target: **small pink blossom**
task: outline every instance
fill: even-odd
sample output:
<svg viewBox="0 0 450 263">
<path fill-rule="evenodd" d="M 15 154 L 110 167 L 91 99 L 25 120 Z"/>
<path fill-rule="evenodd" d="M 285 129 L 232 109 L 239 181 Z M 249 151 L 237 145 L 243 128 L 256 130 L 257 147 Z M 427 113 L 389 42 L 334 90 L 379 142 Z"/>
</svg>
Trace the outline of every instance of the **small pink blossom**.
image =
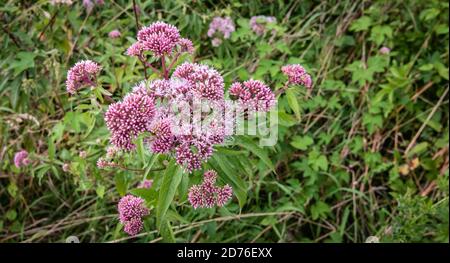
<svg viewBox="0 0 450 263">
<path fill-rule="evenodd" d="M 276 18 L 271 16 L 253 16 L 250 20 L 250 26 L 253 31 L 258 35 L 261 35 L 265 33 L 267 24 L 272 24 L 276 23 Z"/>
<path fill-rule="evenodd" d="M 282 71 L 288 78 L 289 83 L 291 84 L 295 84 L 302 85 L 308 88 L 311 88 L 312 82 L 311 77 L 301 65 L 297 64 L 291 64 L 282 67 Z"/>
<path fill-rule="evenodd" d="M 66 86 L 68 94 L 75 94 L 78 89 L 84 86 L 96 86 L 96 78 L 98 73 L 100 72 L 101 68 L 98 64 L 92 61 L 88 60 L 84 60 L 76 63 L 68 72 L 67 75 Z"/>
<path fill-rule="evenodd" d="M 266 112 L 270 110 L 271 107 L 275 105 L 276 102 L 274 94 L 268 86 L 261 81 L 257 80 L 249 80 L 242 83 L 238 82 L 233 83 L 229 89 L 229 93 L 239 101 L 242 106 L 247 109 Z"/>
<path fill-rule="evenodd" d="M 214 17 L 212 21 L 209 26 L 209 29 L 207 35 L 210 37 L 212 37 L 216 34 L 223 37 L 225 39 L 227 39 L 231 37 L 231 33 L 235 31 L 235 26 L 231 18 L 229 17 Z"/>
<path fill-rule="evenodd" d="M 201 208 L 210 208 L 216 206 L 223 206 L 231 199 L 232 195 L 232 188 L 228 184 L 222 187 L 215 186 L 216 181 L 217 177 L 217 172 L 210 170 L 204 173 L 203 183 L 197 185 L 193 185 L 189 190 L 188 199 L 194 209 Z"/>
<path fill-rule="evenodd" d="M 135 149 L 136 146 L 132 142 L 140 133 L 149 131 L 149 125 L 155 113 L 155 108 L 153 100 L 150 96 L 130 93 L 124 98 L 122 102 L 118 102 L 110 105 L 107 112 L 105 114 L 105 118 L 106 124 L 111 133 L 111 143 L 118 148 L 128 151 Z"/>
<path fill-rule="evenodd" d="M 384 55 L 386 55 L 390 53 L 391 51 L 391 49 L 385 46 L 382 46 L 384 47 L 380 48 L 379 52 Z"/>
<path fill-rule="evenodd" d="M 171 53 L 179 41 L 180 37 L 178 29 L 175 26 L 167 24 L 163 22 L 156 22 L 147 27 L 144 27 L 138 32 L 137 37 L 142 46 L 144 51 L 152 51 L 155 56 L 160 56 Z"/>
<path fill-rule="evenodd" d="M 109 38 L 114 39 L 119 38 L 121 37 L 121 33 L 120 31 L 116 29 L 117 30 L 112 30 L 112 31 L 108 33 Z"/>
<path fill-rule="evenodd" d="M 14 163 L 17 168 L 18 168 L 29 165 L 30 164 L 30 160 L 28 159 L 28 155 L 29 155 L 27 151 L 23 150 L 17 152 L 14 157 Z"/>
<path fill-rule="evenodd" d="M 149 179 L 146 179 L 142 182 L 141 183 L 138 188 L 142 188 L 147 189 L 151 188 L 153 184 L 153 180 Z"/>
<path fill-rule="evenodd" d="M 178 43 L 181 52 L 185 52 L 191 54 L 193 54 L 195 50 L 193 45 L 192 41 L 186 38 L 180 38 L 180 39 Z"/>
<path fill-rule="evenodd" d="M 132 236 L 137 234 L 142 230 L 143 226 L 142 217 L 149 215 L 149 210 L 145 206 L 143 198 L 127 195 L 122 197 L 118 205 L 119 219 L 121 223 L 125 226 L 123 230 Z"/>
</svg>

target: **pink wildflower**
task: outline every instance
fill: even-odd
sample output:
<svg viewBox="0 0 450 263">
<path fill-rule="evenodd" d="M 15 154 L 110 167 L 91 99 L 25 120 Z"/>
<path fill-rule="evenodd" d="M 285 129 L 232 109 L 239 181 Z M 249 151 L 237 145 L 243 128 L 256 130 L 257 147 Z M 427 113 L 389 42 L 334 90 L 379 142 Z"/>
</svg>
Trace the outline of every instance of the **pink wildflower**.
<svg viewBox="0 0 450 263">
<path fill-rule="evenodd" d="M 192 86 L 195 91 L 199 94 L 201 98 L 212 100 L 219 100 L 223 99 L 224 95 L 224 84 L 223 77 L 214 69 L 208 66 L 186 62 L 181 65 L 177 67 L 172 76 L 180 78 L 187 80 Z"/>
<path fill-rule="evenodd" d="M 195 50 L 193 45 L 192 41 L 186 38 L 180 38 L 180 39 L 178 43 L 181 52 L 185 52 L 191 54 L 193 54 Z"/>
<path fill-rule="evenodd" d="M 390 53 L 391 49 L 385 46 L 382 46 L 384 47 L 380 48 L 379 52 L 384 55 L 386 55 Z"/>
<path fill-rule="evenodd" d="M 143 188 L 147 189 L 151 188 L 153 184 L 153 180 L 149 179 L 145 179 L 139 186 L 138 188 Z"/>
<path fill-rule="evenodd" d="M 286 75 L 287 75 L 289 83 L 294 84 L 302 85 L 308 88 L 311 88 L 312 82 L 311 77 L 301 65 L 297 64 L 291 64 L 282 67 L 282 72 Z"/>
<path fill-rule="evenodd" d="M 235 31 L 235 26 L 231 18 L 229 17 L 223 17 L 225 18 L 219 17 L 214 17 L 212 21 L 209 26 L 209 29 L 207 34 L 209 37 L 213 37 L 213 35 L 217 33 L 222 36 L 225 40 L 226 39 L 230 38 L 231 34 L 231 33 Z"/>
<path fill-rule="evenodd" d="M 142 44 L 143 50 L 147 50 L 153 52 L 155 56 L 161 56 L 165 54 L 171 53 L 173 49 L 179 41 L 180 37 L 178 29 L 174 26 L 167 24 L 163 22 L 156 22 L 147 27 L 143 27 L 137 34 L 138 41 Z"/>
<path fill-rule="evenodd" d="M 154 134 L 153 138 L 151 139 L 150 146 L 152 152 L 157 153 L 167 153 L 172 150 L 174 145 L 175 137 L 172 133 L 171 128 L 171 121 L 168 119 L 161 119 L 156 121 L 152 124 L 150 128 L 150 132 Z"/>
<path fill-rule="evenodd" d="M 219 206 L 223 206 L 231 199 L 232 195 L 232 188 L 228 185 L 221 187 L 214 186 L 217 178 L 217 174 L 214 170 L 210 170 L 204 173 L 203 182 L 199 185 L 193 185 L 190 189 L 188 195 L 188 199 L 194 209 L 201 208 L 210 208 L 216 205 Z"/>
<path fill-rule="evenodd" d="M 100 72 L 101 68 L 98 64 L 92 61 L 88 60 L 84 60 L 76 63 L 68 72 L 67 75 L 66 86 L 68 93 L 73 94 L 80 88 L 84 86 L 96 86 L 96 75 Z"/>
<path fill-rule="evenodd" d="M 247 109 L 266 112 L 270 110 L 271 107 L 275 105 L 276 102 L 274 93 L 272 92 L 270 88 L 261 81 L 257 80 L 249 80 L 242 83 L 236 82 L 232 84 L 229 90 L 230 95 L 231 95 L 238 99 L 239 102 Z"/>
<path fill-rule="evenodd" d="M 121 223 L 125 226 L 124 231 L 131 235 L 135 235 L 141 231 L 143 226 L 142 217 L 143 217 L 149 214 L 149 210 L 145 207 L 144 200 L 141 198 L 130 195 L 125 195 L 127 196 L 122 197 L 118 205 L 119 219 Z"/>
<path fill-rule="evenodd" d="M 110 105 L 108 110 L 105 114 L 105 118 L 106 124 L 111 133 L 111 143 L 118 148 L 129 151 L 135 149 L 135 146 L 132 141 L 142 132 L 148 131 L 148 127 L 154 115 L 155 109 L 152 97 L 131 93 L 124 98 L 122 102 L 118 102 Z"/>
<path fill-rule="evenodd" d="M 116 29 L 117 30 L 114 30 L 110 32 L 109 32 L 108 36 L 110 37 L 108 38 L 115 39 L 121 37 L 121 33 L 120 31 Z"/>
<path fill-rule="evenodd" d="M 28 159 L 28 155 L 29 155 L 27 151 L 23 150 L 22 150 L 18 152 L 17 152 L 14 157 L 14 163 L 17 168 L 19 168 L 23 166 L 26 166 L 30 164 L 30 160 Z"/>
<path fill-rule="evenodd" d="M 265 33 L 266 31 L 266 25 L 276 23 L 276 18 L 271 16 L 253 16 L 250 20 L 250 26 L 253 31 L 258 35 L 261 35 Z"/>
</svg>

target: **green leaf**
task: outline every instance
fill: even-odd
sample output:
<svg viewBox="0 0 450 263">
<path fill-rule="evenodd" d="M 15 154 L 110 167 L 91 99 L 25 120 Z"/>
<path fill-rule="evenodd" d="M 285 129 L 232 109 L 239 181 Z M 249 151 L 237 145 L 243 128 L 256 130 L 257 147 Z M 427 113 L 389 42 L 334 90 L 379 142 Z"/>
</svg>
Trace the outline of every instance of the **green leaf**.
<svg viewBox="0 0 450 263">
<path fill-rule="evenodd" d="M 174 159 L 172 159 L 167 167 L 165 172 L 163 178 L 162 184 L 159 190 L 159 195 L 158 200 L 156 218 L 157 216 L 157 224 L 161 232 L 161 227 L 165 224 L 166 216 L 167 211 L 175 196 L 176 191 L 181 181 L 182 175 L 182 168 L 176 164 Z"/>
<path fill-rule="evenodd" d="M 366 16 L 363 16 L 353 22 L 350 27 L 350 31 L 356 31 L 356 32 L 368 30 L 372 23 L 372 21 L 370 17 Z"/>
<path fill-rule="evenodd" d="M 32 68 L 36 67 L 35 66 L 34 60 L 37 55 L 33 53 L 29 52 L 19 52 L 17 55 L 17 60 L 13 61 L 10 65 L 10 69 L 14 69 L 14 75 L 16 76 L 27 69 Z"/>
<path fill-rule="evenodd" d="M 296 96 L 295 92 L 291 89 L 287 89 L 286 92 L 286 96 L 290 107 L 295 114 L 297 119 L 300 120 L 301 118 L 300 108 L 299 103 Z"/>
<path fill-rule="evenodd" d="M 275 173 L 275 168 L 268 156 L 268 153 L 265 151 L 249 138 L 242 136 L 240 136 L 240 137 L 236 139 L 236 143 L 240 146 L 248 150 L 257 156 Z"/>
<path fill-rule="evenodd" d="M 99 185 L 96 189 L 96 193 L 99 198 L 103 199 L 105 192 L 105 186 L 101 185 Z"/>
<path fill-rule="evenodd" d="M 160 231 L 160 233 L 162 237 L 164 242 L 171 243 L 175 243 L 175 239 L 174 234 L 172 230 L 172 228 L 169 221 L 166 220 L 161 226 Z"/>
<path fill-rule="evenodd" d="M 313 205 L 312 204 L 311 211 L 312 219 L 315 220 L 319 219 L 320 217 L 324 217 L 328 213 L 331 211 L 330 207 L 325 203 L 321 201 L 318 201 L 318 202 Z"/>
<path fill-rule="evenodd" d="M 317 171 L 321 170 L 326 171 L 328 168 L 328 161 L 325 155 L 321 155 L 319 151 L 313 150 L 315 151 L 310 152 L 308 156 L 308 163 L 311 167 L 313 170 Z"/>
<path fill-rule="evenodd" d="M 305 150 L 311 145 L 314 143 L 314 140 L 309 136 L 306 135 L 302 137 L 300 136 L 295 136 L 294 135 L 293 140 L 291 143 L 292 146 L 296 148 L 301 150 Z"/>
<path fill-rule="evenodd" d="M 118 193 L 122 196 L 126 196 L 125 195 L 127 191 L 127 184 L 125 179 L 125 175 L 122 173 L 116 173 L 115 177 L 114 177 L 116 189 Z"/>
<path fill-rule="evenodd" d="M 412 148 L 408 154 L 408 158 L 409 157 L 416 155 L 417 155 L 426 151 L 428 147 L 428 142 L 423 142 L 416 145 Z"/>
</svg>

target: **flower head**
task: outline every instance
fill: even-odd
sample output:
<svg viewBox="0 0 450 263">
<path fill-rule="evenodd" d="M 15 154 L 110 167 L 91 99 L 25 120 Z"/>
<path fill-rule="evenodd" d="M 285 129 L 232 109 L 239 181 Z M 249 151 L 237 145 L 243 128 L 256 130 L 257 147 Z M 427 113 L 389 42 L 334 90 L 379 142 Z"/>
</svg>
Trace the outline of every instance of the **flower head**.
<svg viewBox="0 0 450 263">
<path fill-rule="evenodd" d="M 214 69 L 206 65 L 195 64 L 193 63 L 186 62 L 181 65 L 177 67 L 172 76 L 180 78 L 187 80 L 191 85 L 194 90 L 199 96 L 199 98 L 203 98 L 211 100 L 219 100 L 223 99 L 224 95 L 224 84 L 223 77 Z"/>
<path fill-rule="evenodd" d="M 266 31 L 266 25 L 276 23 L 276 18 L 271 16 L 253 16 L 250 20 L 250 26 L 253 31 L 258 35 L 261 35 L 265 33 Z"/>
<path fill-rule="evenodd" d="M 92 61 L 88 60 L 84 60 L 76 63 L 73 67 L 69 70 L 67 75 L 66 86 L 68 93 L 73 94 L 80 88 L 84 86 L 95 86 L 96 76 L 100 72 L 101 68 L 98 64 Z"/>
<path fill-rule="evenodd" d="M 108 33 L 109 38 L 114 39 L 121 37 L 121 33 L 120 31 L 116 29 L 117 30 L 112 30 L 112 31 Z"/>
<path fill-rule="evenodd" d="M 147 189 L 151 188 L 153 184 L 153 180 L 149 179 L 145 179 L 139 186 L 138 188 L 142 188 Z"/>
<path fill-rule="evenodd" d="M 302 85 L 308 88 L 311 88 L 312 82 L 311 77 L 301 65 L 297 64 L 291 64 L 282 67 L 282 72 L 286 75 L 287 75 L 289 83 L 294 84 Z"/>
<path fill-rule="evenodd" d="M 274 94 L 268 86 L 261 81 L 257 80 L 249 80 L 242 83 L 238 82 L 233 83 L 229 89 L 229 93 L 239 101 L 244 108 L 252 110 L 261 111 L 265 112 L 269 111 L 271 107 L 275 105 L 276 102 Z"/>
<path fill-rule="evenodd" d="M 191 54 L 193 54 L 195 50 L 193 45 L 192 41 L 186 38 L 180 38 L 180 39 L 178 43 L 181 52 L 185 52 Z"/>
<path fill-rule="evenodd" d="M 167 153 L 172 150 L 175 142 L 175 137 L 172 133 L 171 128 L 171 123 L 170 119 L 161 119 L 157 120 L 150 125 L 150 132 L 154 135 L 150 140 L 150 148 L 152 152 L 157 153 Z"/>
<path fill-rule="evenodd" d="M 203 183 L 197 185 L 193 185 L 190 189 L 188 195 L 188 199 L 194 209 L 201 208 L 210 208 L 216 205 L 219 206 L 223 206 L 231 199 L 232 195 L 232 190 L 231 186 L 227 185 L 220 187 L 215 185 L 217 177 L 217 172 L 210 170 L 204 173 Z"/>
<path fill-rule="evenodd" d="M 226 39 L 230 38 L 231 34 L 231 33 L 235 31 L 235 26 L 231 18 L 229 17 L 214 17 L 212 21 L 209 26 L 209 29 L 207 34 L 209 37 L 213 37 L 216 33 L 220 35 L 225 39 Z"/>
<path fill-rule="evenodd" d="M 29 165 L 30 161 L 28 158 L 28 152 L 24 150 L 20 150 L 22 151 L 17 152 L 14 157 L 14 163 L 17 168 L 21 168 L 20 167 Z"/>
<path fill-rule="evenodd" d="M 178 164 L 184 166 L 187 171 L 190 172 L 201 168 L 201 163 L 209 159 L 212 155 L 213 151 L 213 147 L 212 143 L 208 141 L 201 138 L 197 138 L 191 135 L 182 135 L 177 139 L 181 142 L 176 148 L 176 160 Z"/>
<path fill-rule="evenodd" d="M 143 221 L 139 218 L 133 218 L 128 221 L 124 222 L 124 230 L 128 235 L 133 236 L 137 235 L 138 233 L 142 231 L 143 227 Z"/>
<path fill-rule="evenodd" d="M 178 29 L 175 26 L 167 24 L 163 22 L 156 22 L 147 27 L 143 27 L 137 34 L 138 41 L 142 44 L 143 50 L 149 51 L 153 52 L 155 56 L 161 56 L 165 54 L 171 53 L 173 49 L 177 44 L 179 42 L 180 36 Z"/>
<path fill-rule="evenodd" d="M 122 102 L 118 102 L 110 105 L 107 112 L 105 114 L 105 118 L 106 124 L 111 133 L 111 143 L 115 146 L 121 149 L 127 150 L 127 151 L 135 149 L 135 146 L 132 141 L 141 133 L 149 130 L 149 125 L 154 116 L 155 110 L 153 99 L 149 96 L 131 93 L 124 98 Z"/>
<path fill-rule="evenodd" d="M 143 44 L 140 42 L 135 42 L 127 49 L 126 54 L 129 56 L 143 57 L 142 56 L 144 49 Z"/>
<path fill-rule="evenodd" d="M 389 54 L 391 51 L 391 49 L 385 46 L 382 46 L 384 47 L 380 48 L 379 52 L 383 55 Z"/>
<path fill-rule="evenodd" d="M 211 43 L 213 47 L 217 47 L 221 45 L 222 43 L 222 39 L 218 38 L 213 38 L 211 42 Z"/>
</svg>

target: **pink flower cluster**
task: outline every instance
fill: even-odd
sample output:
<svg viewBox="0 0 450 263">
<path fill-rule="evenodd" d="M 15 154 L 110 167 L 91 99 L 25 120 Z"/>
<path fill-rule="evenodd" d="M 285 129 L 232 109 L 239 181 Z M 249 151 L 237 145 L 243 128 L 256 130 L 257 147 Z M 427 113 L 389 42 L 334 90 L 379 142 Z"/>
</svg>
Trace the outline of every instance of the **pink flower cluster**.
<svg viewBox="0 0 450 263">
<path fill-rule="evenodd" d="M 261 35 L 265 33 L 267 24 L 272 24 L 276 23 L 276 18 L 272 16 L 252 16 L 250 20 L 250 26 L 253 31 L 258 35 Z"/>
<path fill-rule="evenodd" d="M 222 43 L 222 39 L 228 39 L 231 37 L 231 33 L 235 31 L 235 26 L 231 18 L 229 17 L 214 17 L 212 21 L 209 26 L 209 29 L 207 33 L 208 37 L 213 38 L 212 41 L 212 45 L 216 47 L 220 45 Z"/>
<path fill-rule="evenodd" d="M 261 81 L 257 80 L 249 80 L 242 83 L 236 82 L 232 84 L 229 90 L 230 95 L 234 98 L 238 100 L 244 109 L 247 109 L 255 111 L 261 111 L 265 112 L 269 111 L 271 107 L 275 105 L 276 101 L 274 94 L 268 86 Z"/>
<path fill-rule="evenodd" d="M 297 64 L 291 64 L 282 67 L 282 71 L 288 78 L 288 82 L 291 84 L 303 85 L 307 88 L 311 88 L 312 82 L 312 81 L 311 77 L 301 65 Z"/>
<path fill-rule="evenodd" d="M 220 187 L 216 186 L 217 174 L 214 170 L 210 170 L 204 173 L 203 182 L 198 185 L 194 185 L 189 189 L 188 199 L 194 209 L 201 208 L 210 208 L 216 206 L 216 205 L 220 207 L 223 206 L 231 199 L 233 191 L 231 186 L 227 185 Z"/>
<path fill-rule="evenodd" d="M 155 106 L 153 100 L 150 96 L 135 94 L 129 94 L 121 101 L 110 105 L 105 115 L 106 124 L 111 133 L 111 137 L 110 139 L 112 144 L 117 147 L 129 151 L 135 149 L 136 145 L 132 142 L 140 133 L 148 131 L 150 121 L 152 120 L 155 113 Z"/>
<path fill-rule="evenodd" d="M 192 43 L 189 39 L 181 38 L 178 30 L 175 26 L 167 24 L 163 22 L 156 22 L 147 27 L 144 27 L 138 32 L 137 37 L 138 41 L 130 46 L 127 51 L 127 55 L 131 56 L 135 56 L 144 61 L 144 51 L 150 51 L 155 57 L 159 57 L 170 54 L 178 47 L 179 52 L 186 52 L 191 54 L 195 51 Z"/>
<path fill-rule="evenodd" d="M 149 210 L 145 207 L 144 200 L 141 198 L 130 195 L 127 195 L 120 199 L 118 206 L 119 218 L 120 222 L 124 225 L 124 231 L 131 236 L 138 234 L 143 228 L 143 217 L 149 215 Z"/>
<path fill-rule="evenodd" d="M 391 51 L 391 49 L 385 46 L 382 46 L 384 47 L 380 48 L 379 52 L 383 55 L 389 54 Z"/>
<path fill-rule="evenodd" d="M 120 38 L 121 36 L 121 32 L 119 30 L 115 29 L 116 30 L 113 30 L 108 33 L 108 37 L 112 39 Z"/>
<path fill-rule="evenodd" d="M 186 62 L 181 65 L 177 67 L 173 74 L 173 77 L 181 78 L 182 79 L 187 80 L 193 90 L 196 94 L 198 98 L 202 98 L 210 100 L 222 100 L 224 97 L 224 84 L 223 77 L 216 70 L 205 65 L 194 64 L 192 63 Z"/>
<path fill-rule="evenodd" d="M 101 68 L 98 64 L 92 61 L 88 60 L 84 60 L 76 63 L 67 73 L 66 87 L 68 94 L 75 94 L 78 89 L 84 86 L 96 86 L 96 78 L 98 73 L 100 72 Z"/>
<path fill-rule="evenodd" d="M 28 155 L 29 155 L 27 151 L 23 150 L 22 150 L 18 152 L 17 152 L 14 157 L 14 163 L 17 168 L 18 168 L 29 165 L 30 163 L 30 159 L 29 161 Z"/>
<path fill-rule="evenodd" d="M 148 189 L 152 187 L 153 183 L 153 180 L 149 179 L 145 179 L 139 186 L 138 188 Z"/>
<path fill-rule="evenodd" d="M 83 0 L 83 2 L 82 2 L 84 7 L 85 7 L 87 12 L 90 13 L 96 4 L 97 5 L 102 5 L 104 4 L 104 0 Z"/>
<path fill-rule="evenodd" d="M 111 133 L 110 142 L 116 147 L 122 150 L 129 151 L 136 149 L 133 140 L 143 133 L 147 133 L 144 141 L 152 153 L 165 154 L 173 154 L 178 164 L 188 172 L 200 169 L 202 164 L 212 156 L 215 145 L 223 143 L 228 134 L 225 130 L 225 122 L 223 114 L 227 105 L 224 94 L 224 80 L 220 73 L 212 67 L 205 65 L 186 62 L 176 67 L 172 75 L 169 68 L 162 66 L 161 79 L 140 82 L 122 101 L 110 105 L 105 115 L 106 124 Z M 143 51 L 150 50 L 155 57 L 163 60 L 162 55 L 171 53 L 176 50 L 178 52 L 191 52 L 193 48 L 191 41 L 179 37 L 178 29 L 162 22 L 157 22 L 143 29 L 138 32 L 138 41 L 128 49 L 128 54 L 137 55 L 143 63 L 147 63 Z M 232 88 L 233 94 L 247 109 L 267 111 L 275 104 L 275 96 L 268 86 L 261 81 L 252 80 L 242 83 L 235 83 Z M 105 160 L 99 160 L 99 167 L 105 167 L 112 165 Z M 175 65 L 179 55 L 175 55 L 170 65 Z"/>
</svg>

